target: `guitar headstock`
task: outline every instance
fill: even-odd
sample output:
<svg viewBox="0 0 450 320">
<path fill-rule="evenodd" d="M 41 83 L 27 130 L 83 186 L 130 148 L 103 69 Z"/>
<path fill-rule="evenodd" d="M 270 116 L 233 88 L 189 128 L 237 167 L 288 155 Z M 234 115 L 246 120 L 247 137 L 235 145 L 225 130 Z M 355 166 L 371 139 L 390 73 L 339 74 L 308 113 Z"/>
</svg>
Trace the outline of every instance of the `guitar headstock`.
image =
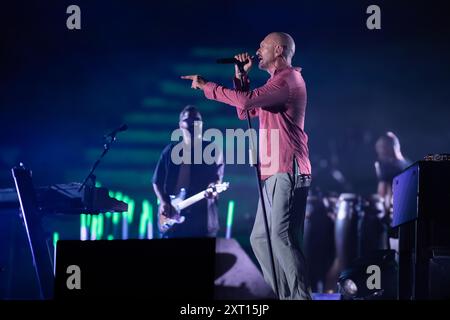
<svg viewBox="0 0 450 320">
<path fill-rule="evenodd" d="M 218 192 L 216 193 L 220 193 L 227 190 L 229 187 L 229 182 L 225 182 L 217 184 L 216 184 L 212 187 L 213 191 Z"/>
</svg>

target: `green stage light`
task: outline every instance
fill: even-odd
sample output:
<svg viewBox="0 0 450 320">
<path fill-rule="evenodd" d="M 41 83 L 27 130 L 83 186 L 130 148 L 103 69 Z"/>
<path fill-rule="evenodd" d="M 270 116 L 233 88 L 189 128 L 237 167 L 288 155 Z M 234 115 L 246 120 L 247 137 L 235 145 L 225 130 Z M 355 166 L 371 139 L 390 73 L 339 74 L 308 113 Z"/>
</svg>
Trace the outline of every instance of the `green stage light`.
<svg viewBox="0 0 450 320">
<path fill-rule="evenodd" d="M 97 220 L 97 239 L 101 239 L 103 235 L 104 229 L 104 216 L 103 214 L 99 214 Z"/>
<path fill-rule="evenodd" d="M 59 239 L 59 234 L 58 232 L 54 232 L 53 235 L 53 247 L 56 248 L 57 242 Z"/>
<path fill-rule="evenodd" d="M 135 205 L 135 201 L 131 199 L 130 199 L 128 203 L 128 223 L 131 224 L 132 224 L 134 216 Z"/>
<path fill-rule="evenodd" d="M 96 216 L 92 216 L 91 228 L 90 233 L 90 239 L 92 240 L 96 240 L 97 238 L 97 229 L 98 217 Z"/>
<path fill-rule="evenodd" d="M 234 211 L 235 203 L 232 199 L 228 204 L 227 220 L 226 229 L 226 238 L 230 238 L 231 237 L 231 233 L 234 215 Z"/>
<path fill-rule="evenodd" d="M 117 225 L 119 223 L 120 219 L 120 213 L 116 212 L 115 212 L 113 213 L 112 214 L 112 221 L 114 225 Z"/>
</svg>

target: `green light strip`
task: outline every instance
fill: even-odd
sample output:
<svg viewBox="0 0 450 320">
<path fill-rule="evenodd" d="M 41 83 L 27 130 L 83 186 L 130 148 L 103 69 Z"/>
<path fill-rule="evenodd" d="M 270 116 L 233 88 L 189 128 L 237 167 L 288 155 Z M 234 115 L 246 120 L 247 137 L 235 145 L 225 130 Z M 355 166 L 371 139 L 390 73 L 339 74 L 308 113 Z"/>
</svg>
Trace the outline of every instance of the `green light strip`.
<svg viewBox="0 0 450 320">
<path fill-rule="evenodd" d="M 91 235 L 90 239 L 92 240 L 96 240 L 97 238 L 97 223 L 98 217 L 94 215 L 93 217 L 92 215 L 91 231 Z"/>
<path fill-rule="evenodd" d="M 153 228 L 154 216 L 153 211 L 153 207 L 149 202 L 149 214 L 148 218 L 147 233 L 147 238 L 149 239 L 153 239 L 154 235 L 153 234 Z"/>
<path fill-rule="evenodd" d="M 53 244 L 54 248 L 56 248 L 57 242 L 59 239 L 59 234 L 58 232 L 54 232 L 53 235 Z"/>
<path fill-rule="evenodd" d="M 97 239 L 101 239 L 103 235 L 104 231 L 104 216 L 103 214 L 99 214 L 97 220 Z"/>
<path fill-rule="evenodd" d="M 87 224 L 87 215 L 85 214 L 81 214 L 80 217 L 80 240 L 87 240 L 87 235 L 88 231 Z"/>
<path fill-rule="evenodd" d="M 135 201 L 131 199 L 130 199 L 128 203 L 128 223 L 131 224 L 132 224 L 134 216 L 135 206 Z"/>
<path fill-rule="evenodd" d="M 228 204 L 227 220 L 226 233 L 226 238 L 230 238 L 231 236 L 231 231 L 233 222 L 234 212 L 235 203 L 232 199 Z"/>
<path fill-rule="evenodd" d="M 234 210 L 235 203 L 232 199 L 228 204 L 227 221 L 227 227 L 231 227 L 233 222 Z"/>
<path fill-rule="evenodd" d="M 170 138 L 170 131 L 168 130 L 158 131 L 150 129 L 146 130 L 139 130 L 127 131 L 127 134 L 121 137 L 121 143 L 128 142 L 133 142 L 134 144 L 139 143 L 149 143 L 154 142 L 159 143 L 162 141 L 167 141 L 168 138 Z"/>
<path fill-rule="evenodd" d="M 112 214 L 112 221 L 114 225 L 117 225 L 119 223 L 120 219 L 120 213 L 116 212 L 115 212 L 113 213 Z"/>
<path fill-rule="evenodd" d="M 154 220 L 153 207 L 150 203 L 149 201 L 149 220 L 150 224 L 152 224 L 153 226 Z"/>
<path fill-rule="evenodd" d="M 81 214 L 80 217 L 80 228 L 86 228 L 87 224 L 86 214 Z"/>
</svg>

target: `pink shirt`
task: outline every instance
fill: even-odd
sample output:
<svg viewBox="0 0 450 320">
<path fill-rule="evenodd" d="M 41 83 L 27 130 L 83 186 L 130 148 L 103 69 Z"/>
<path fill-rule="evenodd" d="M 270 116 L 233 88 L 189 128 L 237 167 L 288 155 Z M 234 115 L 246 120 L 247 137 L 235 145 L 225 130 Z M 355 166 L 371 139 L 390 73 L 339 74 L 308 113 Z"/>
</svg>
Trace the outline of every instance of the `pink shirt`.
<svg viewBox="0 0 450 320">
<path fill-rule="evenodd" d="M 311 168 L 307 143 L 308 137 L 304 130 L 305 111 L 307 98 L 305 83 L 300 72 L 300 68 L 288 67 L 274 71 L 274 75 L 261 87 L 249 91 L 249 79 L 244 77 L 244 88 L 242 88 L 238 79 L 234 79 L 236 90 L 229 89 L 209 81 L 204 87 L 204 93 L 207 98 L 231 105 L 236 107 L 239 119 L 246 119 L 246 110 L 250 111 L 251 117 L 259 117 L 260 132 L 259 151 L 261 166 L 261 178 L 265 179 L 276 173 L 293 173 L 293 162 L 295 157 L 301 174 L 311 174 Z M 278 130 L 279 141 L 271 140 L 271 132 L 274 128 Z M 278 142 L 278 146 L 273 144 Z"/>
</svg>

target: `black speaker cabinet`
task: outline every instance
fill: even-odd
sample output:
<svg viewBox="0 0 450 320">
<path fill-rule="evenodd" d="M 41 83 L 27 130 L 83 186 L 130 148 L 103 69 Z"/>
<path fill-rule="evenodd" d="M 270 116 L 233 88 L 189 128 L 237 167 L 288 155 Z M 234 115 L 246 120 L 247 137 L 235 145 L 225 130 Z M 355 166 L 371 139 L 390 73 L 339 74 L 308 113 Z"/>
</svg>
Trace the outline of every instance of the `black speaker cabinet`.
<svg viewBox="0 0 450 320">
<path fill-rule="evenodd" d="M 441 162 L 429 161 L 418 161 L 406 169 L 394 178 L 393 183 L 393 203 L 394 213 L 393 226 L 396 227 L 401 225 L 418 219 L 449 222 L 450 218 L 450 161 Z"/>
<path fill-rule="evenodd" d="M 395 177 L 393 183 L 393 204 L 394 210 L 393 227 L 399 227 L 399 299 L 436 299 L 438 291 L 432 288 L 431 283 L 439 283 L 438 276 L 445 273 L 439 273 L 434 260 L 435 252 L 449 251 L 450 247 L 450 161 L 418 161 Z"/>
<path fill-rule="evenodd" d="M 274 299 L 274 294 L 270 287 L 266 284 L 260 271 L 235 239 L 211 238 L 179 238 L 175 239 L 90 241 L 57 241 L 55 299 L 119 297 L 145 299 L 150 298 L 186 301 L 199 300 L 235 300 Z"/>
<path fill-rule="evenodd" d="M 127 240 L 97 241 L 59 241 L 57 245 L 55 290 L 55 299 L 63 299 L 105 297 L 116 297 L 145 299 L 149 298 L 177 300 L 209 300 L 213 299 L 214 290 L 215 238 L 187 238 L 185 239 Z"/>
</svg>

